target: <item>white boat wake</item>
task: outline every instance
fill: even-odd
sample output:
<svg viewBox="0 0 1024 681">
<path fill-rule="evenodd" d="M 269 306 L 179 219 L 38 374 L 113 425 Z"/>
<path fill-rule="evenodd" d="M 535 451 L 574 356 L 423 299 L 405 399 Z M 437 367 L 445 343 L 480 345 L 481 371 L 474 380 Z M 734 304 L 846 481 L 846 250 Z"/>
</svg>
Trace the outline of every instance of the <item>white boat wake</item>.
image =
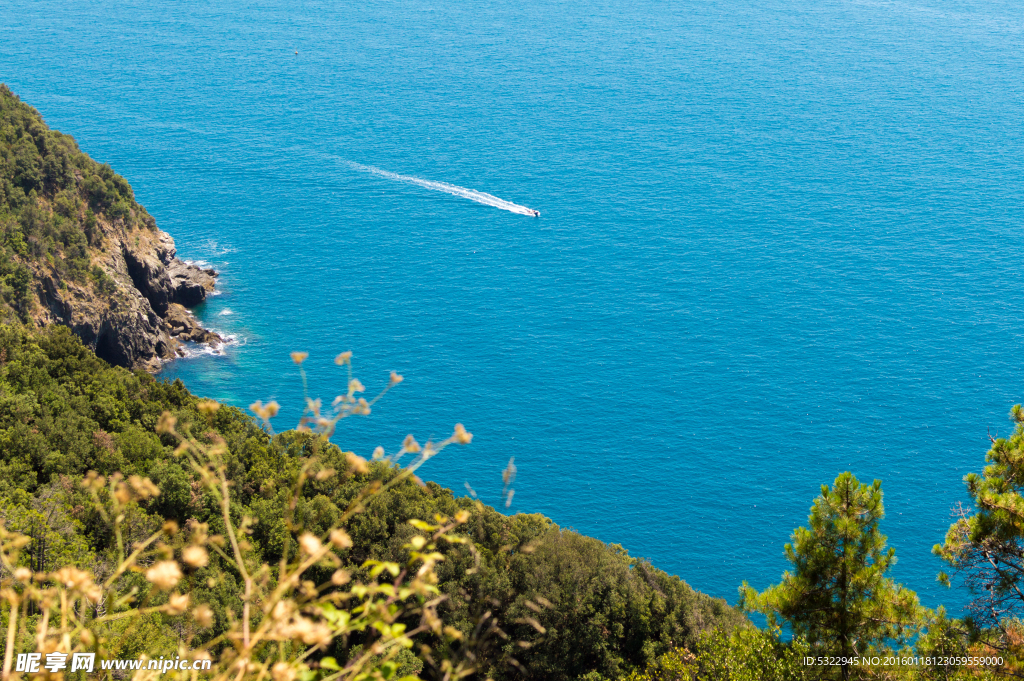
<svg viewBox="0 0 1024 681">
<path fill-rule="evenodd" d="M 347 165 L 354 169 L 372 174 L 392 180 L 413 184 L 430 190 L 443 192 L 479 203 L 526 216 L 539 216 L 539 212 L 527 207 L 510 202 L 486 193 L 442 182 L 433 181 L 394 173 L 377 168 L 348 161 Z"/>
</svg>

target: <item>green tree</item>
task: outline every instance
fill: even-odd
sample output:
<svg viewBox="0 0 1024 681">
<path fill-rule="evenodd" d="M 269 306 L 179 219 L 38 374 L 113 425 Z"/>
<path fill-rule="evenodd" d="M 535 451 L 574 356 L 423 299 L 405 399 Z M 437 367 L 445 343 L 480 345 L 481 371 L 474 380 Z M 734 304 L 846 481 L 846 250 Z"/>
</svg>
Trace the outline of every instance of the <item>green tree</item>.
<svg viewBox="0 0 1024 681">
<path fill-rule="evenodd" d="M 814 667 L 803 665 L 803 658 L 808 652 L 807 643 L 798 637 L 790 642 L 783 642 L 776 628 L 765 630 L 746 625 L 727 632 L 720 628 L 702 634 L 693 649 L 676 648 L 660 656 L 643 670 L 636 669 L 623 681 L 802 681 L 816 677 Z"/>
<path fill-rule="evenodd" d="M 877 480 L 870 486 L 860 483 L 852 473 L 846 472 L 838 476 L 831 489 L 824 484 L 810 511 L 809 528 L 798 527 L 784 550 L 794 569 L 783 574 L 782 582 L 759 593 L 745 582 L 740 589 L 742 608 L 765 614 L 774 626 L 780 618 L 789 624 L 795 634 L 806 638 L 814 654 L 850 658 L 865 654 L 872 649 L 905 641 L 915 630 L 921 611 L 916 594 L 887 578 L 886 573 L 896 561 L 894 548 L 886 548 L 886 537 L 879 532 L 879 523 L 884 516 L 881 483 Z M 836 668 L 844 679 L 849 679 L 861 670 L 850 663 Z"/>
<path fill-rule="evenodd" d="M 988 643 L 1020 662 L 1024 657 L 1022 627 L 1024 616 L 1024 408 L 1016 404 L 1009 415 L 1016 425 L 1012 437 L 994 439 L 986 458 L 988 463 L 982 474 L 970 473 L 964 479 L 976 510 L 974 514 L 961 507 L 942 544 L 932 550 L 949 564 L 956 575 L 972 594 L 968 626 Z M 940 580 L 949 583 L 950 577 L 940 573 Z"/>
<path fill-rule="evenodd" d="M 274 566 L 301 550 L 298 539 L 306 531 L 323 537 L 349 508 L 366 506 L 345 523 L 352 545 L 337 555 L 341 565 L 313 565 L 305 572 L 312 583 L 330 585 L 336 567 L 350 571 L 352 580 L 373 578 L 362 567 L 367 560 L 405 565 L 409 559 L 408 544 L 418 532 L 409 520 L 470 514 L 458 531 L 467 541 L 444 544 L 437 549 L 444 558 L 434 570 L 443 599 L 436 610 L 444 625 L 462 634 L 451 641 L 427 632 L 416 636 L 416 645 L 429 644 L 442 654 L 474 654 L 479 677 L 505 681 L 535 679 L 610 679 L 646 664 L 673 648 L 694 649 L 702 633 L 715 627 L 728 631 L 746 622 L 742 613 L 616 547 L 562 528 L 541 515 L 505 515 L 469 497 L 460 497 L 435 483 L 400 477 L 402 469 L 385 456 L 345 476 L 330 473 L 351 469 L 351 456 L 321 434 L 291 430 L 273 434 L 240 410 L 195 398 L 182 384 L 106 364 L 63 325 L 37 330 L 0 323 L 0 520 L 7 519 L 7 530 L 31 537 L 17 566 L 39 571 L 72 565 L 107 580 L 119 562 L 118 542 L 107 519 L 120 516 L 109 493 L 99 507 L 81 482 L 90 470 L 111 479 L 148 478 L 162 490 L 158 496 L 134 501 L 123 510 L 121 545 L 131 547 L 173 520 L 186 536 L 205 526 L 211 535 L 227 536 L 222 506 L 179 452 L 175 438 L 154 431 L 165 411 L 175 417 L 178 431 L 195 433 L 205 444 L 222 443 L 224 470 L 231 488 L 231 518 L 252 521 L 245 532 L 254 558 Z M 186 569 L 189 596 L 211 608 L 210 624 L 196 634 L 196 643 L 219 639 L 242 611 L 243 580 L 220 553 L 211 550 L 208 565 Z M 144 650 L 173 655 L 179 633 L 165 626 L 163 638 L 152 632 L 164 623 L 159 618 L 111 635 L 111 657 L 132 657 Z M 326 654 L 344 662 L 373 644 L 373 632 L 353 632 L 332 642 Z M 141 573 L 131 572 L 118 585 L 119 593 L 147 584 Z M 410 631 L 419 626 L 419 618 L 410 616 L 400 622 Z M 394 660 L 402 670 L 412 658 L 400 655 Z M 421 449 L 411 437 L 404 447 Z M 7 627 L 0 607 L 0 632 Z"/>
</svg>

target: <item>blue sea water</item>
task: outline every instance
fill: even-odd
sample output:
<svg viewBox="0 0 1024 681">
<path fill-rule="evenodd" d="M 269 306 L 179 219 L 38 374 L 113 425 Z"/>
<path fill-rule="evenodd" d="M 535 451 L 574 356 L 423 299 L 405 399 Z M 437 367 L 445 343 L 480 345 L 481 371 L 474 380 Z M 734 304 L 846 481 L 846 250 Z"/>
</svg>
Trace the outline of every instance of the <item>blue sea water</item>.
<svg viewBox="0 0 1024 681">
<path fill-rule="evenodd" d="M 406 433 L 444 438 L 460 420 L 476 435 L 470 447 L 446 450 L 422 472 L 461 494 L 468 482 L 486 502 L 500 506 L 501 471 L 512 456 L 519 471 L 511 511 L 536 512 L 643 556 L 708 593 L 734 601 L 741 580 L 766 587 L 786 568 L 782 548 L 822 485 L 848 469 L 864 480 L 882 479 L 888 516 L 883 526 L 900 559 L 894 575 L 932 604 L 962 605 L 965 595 L 934 583 L 940 564 L 930 553 L 964 494 L 962 476 L 983 466 L 988 433 L 1008 434 L 1008 408 L 1024 398 L 1020 367 L 1024 290 L 1020 274 L 1024 183 L 1024 14 L 1007 0 L 693 0 L 464 2 L 158 1 L 8 0 L 0 9 L 0 79 L 91 155 L 122 173 L 186 258 L 207 261 L 221 271 L 221 292 L 197 311 L 206 324 L 238 338 L 223 356 L 200 355 L 166 367 L 196 392 L 244 406 L 257 399 L 285 404 L 278 427 L 295 423 L 303 394 L 289 351 L 307 350 L 312 393 L 329 399 L 344 389 L 344 373 L 331 363 L 337 351 L 354 350 L 357 374 L 373 393 L 394 369 L 407 378 L 363 420 L 347 422 L 335 440 L 365 456 L 379 443 L 393 451 Z M 352 163 L 475 189 L 543 212 L 539 220 L 360 171 Z"/>
</svg>

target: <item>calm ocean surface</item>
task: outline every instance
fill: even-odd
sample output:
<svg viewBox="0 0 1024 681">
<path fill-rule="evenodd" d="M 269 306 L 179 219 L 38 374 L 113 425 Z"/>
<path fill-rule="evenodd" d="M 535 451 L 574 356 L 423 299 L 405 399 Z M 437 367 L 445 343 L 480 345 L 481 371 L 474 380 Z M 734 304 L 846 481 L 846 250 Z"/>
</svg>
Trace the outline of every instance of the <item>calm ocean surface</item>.
<svg viewBox="0 0 1024 681">
<path fill-rule="evenodd" d="M 287 407 L 277 426 L 297 420 L 302 388 L 288 352 L 308 349 L 312 392 L 330 400 L 345 384 L 332 356 L 351 348 L 359 376 L 372 393 L 394 369 L 407 378 L 367 419 L 347 423 L 336 441 L 367 456 L 378 443 L 395 450 L 406 433 L 444 438 L 458 420 L 477 436 L 470 447 L 447 450 L 424 469 L 425 476 L 499 506 L 502 469 L 513 455 L 520 473 L 511 510 L 544 513 L 559 523 L 615 543 L 731 603 L 743 578 L 760 588 L 776 581 L 786 565 L 782 547 L 822 485 L 847 468 L 865 480 L 882 479 L 888 516 L 883 525 L 900 559 L 894 574 L 930 604 L 962 605 L 964 594 L 937 586 L 931 545 L 942 540 L 953 504 L 965 499 L 962 475 L 982 468 L 988 433 L 1009 433 L 1008 409 L 1024 399 L 1021 250 L 1024 203 L 1024 16 L 1018 3 L 999 0 L 877 2 L 838 0 L 467 2 L 117 2 L 7 0 L 0 10 L 0 79 L 91 155 L 124 175 L 185 256 L 219 268 L 223 292 L 196 312 L 208 325 L 238 338 L 224 356 L 201 356 L 169 365 L 164 375 L 182 378 L 193 391 L 241 405 L 274 398 Z M 478 190 L 542 211 L 539 220 L 357 170 L 351 163 Z"/>
</svg>

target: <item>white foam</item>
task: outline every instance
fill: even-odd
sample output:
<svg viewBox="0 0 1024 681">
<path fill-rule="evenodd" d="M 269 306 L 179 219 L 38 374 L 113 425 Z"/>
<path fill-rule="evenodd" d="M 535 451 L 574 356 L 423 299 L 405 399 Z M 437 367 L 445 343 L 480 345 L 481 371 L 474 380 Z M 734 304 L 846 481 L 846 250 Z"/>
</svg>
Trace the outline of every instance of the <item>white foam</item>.
<svg viewBox="0 0 1024 681">
<path fill-rule="evenodd" d="M 354 169 L 397 181 L 413 184 L 430 190 L 443 192 L 490 206 L 522 215 L 534 216 L 533 210 L 525 206 L 520 205 L 483 192 L 446 183 L 418 178 L 399 174 L 387 171 L 374 167 L 346 161 L 348 165 Z"/>
<path fill-rule="evenodd" d="M 205 355 L 214 356 L 221 356 L 225 354 L 222 346 L 216 349 L 209 345 L 205 344 L 200 344 L 190 343 L 182 345 L 181 352 L 181 359 L 189 359 Z"/>
<path fill-rule="evenodd" d="M 179 359 L 187 359 L 202 356 L 224 356 L 228 347 L 237 346 L 242 346 L 246 344 L 245 339 L 236 334 L 226 334 L 210 327 L 210 330 L 219 335 L 224 340 L 216 348 L 209 344 L 204 343 L 184 342 L 181 347 L 182 354 Z"/>
<path fill-rule="evenodd" d="M 227 308 L 218 313 L 220 317 L 221 316 L 225 316 L 233 314 L 233 311 Z"/>
<path fill-rule="evenodd" d="M 209 239 L 204 242 L 204 249 L 215 256 L 219 256 L 235 252 L 235 248 L 229 245 L 225 246 L 221 246 L 219 242 L 213 239 Z"/>
</svg>

